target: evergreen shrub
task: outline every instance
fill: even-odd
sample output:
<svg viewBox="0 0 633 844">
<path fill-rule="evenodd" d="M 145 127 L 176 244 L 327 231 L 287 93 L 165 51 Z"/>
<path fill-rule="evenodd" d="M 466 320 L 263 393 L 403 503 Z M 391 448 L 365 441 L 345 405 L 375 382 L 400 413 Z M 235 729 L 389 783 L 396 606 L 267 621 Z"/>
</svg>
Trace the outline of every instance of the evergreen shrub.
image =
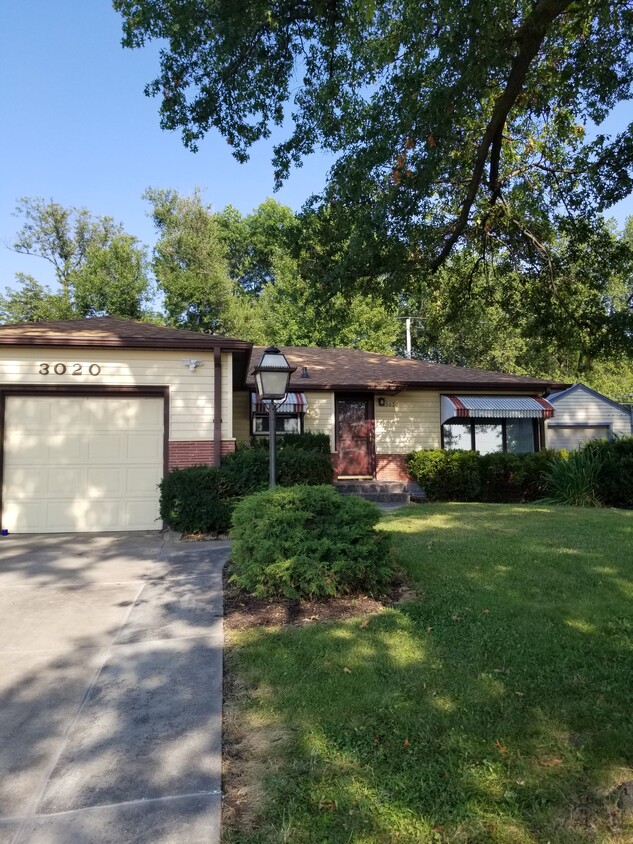
<svg viewBox="0 0 633 844">
<path fill-rule="evenodd" d="M 231 516 L 236 502 L 245 496 L 266 489 L 269 483 L 269 456 L 267 450 L 259 448 L 242 448 L 224 457 L 221 467 L 201 466 L 173 470 L 160 483 L 160 516 L 174 530 L 190 533 L 209 533 L 226 532 L 230 526 Z M 281 486 L 291 486 L 295 484 L 320 485 L 332 483 L 332 467 L 329 453 L 286 445 L 277 451 L 277 483 Z"/>
<path fill-rule="evenodd" d="M 381 514 L 373 503 L 352 495 L 341 496 L 332 486 L 297 486 L 259 492 L 240 501 L 234 510 L 231 536 L 233 540 L 230 566 L 231 580 L 247 592 L 261 597 L 320 598 L 360 591 L 379 594 L 389 585 L 392 575 L 387 534 L 374 530 Z"/>
<path fill-rule="evenodd" d="M 559 453 L 552 450 L 543 450 L 533 453 L 516 454 L 505 452 L 497 452 L 478 456 L 481 484 L 481 493 L 480 500 L 499 503 L 515 503 L 535 500 L 543 497 L 546 491 L 545 473 L 550 463 Z"/>
<path fill-rule="evenodd" d="M 633 508 L 633 436 L 627 437 L 618 437 L 610 441 L 603 440 L 589 442 L 583 447 L 583 451 L 593 452 L 601 455 L 602 463 L 597 482 L 597 493 L 600 500 L 605 506 L 629 508 Z"/>
<path fill-rule="evenodd" d="M 302 433 L 289 433 L 276 436 L 277 448 L 293 447 L 307 451 L 317 451 L 327 455 L 331 452 L 329 435 L 321 432 L 304 432 Z M 269 443 L 268 437 L 263 437 L 252 437 L 251 443 L 252 447 L 269 448 Z"/>
<path fill-rule="evenodd" d="M 159 485 L 160 491 L 159 513 L 162 519 L 174 530 L 189 533 L 201 532 L 205 533 L 226 532 L 229 528 L 235 500 L 230 494 L 225 478 L 220 468 L 207 466 L 195 466 L 182 469 L 175 469 L 166 475 Z"/>
<path fill-rule="evenodd" d="M 280 486 L 291 486 L 297 484 L 320 485 L 332 483 L 333 477 L 333 471 L 329 449 L 327 453 L 312 449 L 306 449 L 292 445 L 286 445 L 277 453 L 277 466 L 278 482 Z"/>
<path fill-rule="evenodd" d="M 446 451 L 438 450 L 423 450 L 411 453 L 406 456 L 406 462 L 409 474 L 422 488 L 431 500 L 464 501 L 479 500 L 481 492 L 481 481 L 478 461 L 480 456 L 475 451 Z"/>
<path fill-rule="evenodd" d="M 549 465 L 559 452 L 548 450 L 533 453 L 519 454 L 497 452 L 484 455 L 471 451 L 443 451 L 438 449 L 418 451 L 406 456 L 409 474 L 424 489 L 431 500 L 456 501 L 482 501 L 504 503 L 513 503 L 540 499 L 546 492 L 545 474 Z"/>
</svg>

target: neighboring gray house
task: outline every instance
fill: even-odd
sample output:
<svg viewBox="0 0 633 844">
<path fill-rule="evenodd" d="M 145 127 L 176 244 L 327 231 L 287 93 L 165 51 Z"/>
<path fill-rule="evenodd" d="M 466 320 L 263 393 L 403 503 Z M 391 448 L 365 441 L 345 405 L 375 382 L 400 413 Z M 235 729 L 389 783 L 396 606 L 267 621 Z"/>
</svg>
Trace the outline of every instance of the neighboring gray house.
<svg viewBox="0 0 633 844">
<path fill-rule="evenodd" d="M 632 410 L 616 402 L 578 382 L 567 389 L 548 396 L 548 400 L 555 408 L 555 417 L 546 421 L 546 444 L 548 448 L 559 449 L 573 449 L 592 439 L 610 439 L 615 435 L 628 436 L 633 434 L 633 423 Z"/>
</svg>

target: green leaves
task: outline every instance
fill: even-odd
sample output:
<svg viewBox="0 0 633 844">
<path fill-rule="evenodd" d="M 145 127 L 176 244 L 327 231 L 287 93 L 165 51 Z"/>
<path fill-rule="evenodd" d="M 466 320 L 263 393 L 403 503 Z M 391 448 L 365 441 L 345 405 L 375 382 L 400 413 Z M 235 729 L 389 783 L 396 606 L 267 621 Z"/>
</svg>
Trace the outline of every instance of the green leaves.
<svg viewBox="0 0 633 844">
<path fill-rule="evenodd" d="M 19 201 L 16 212 L 23 222 L 13 244 L 15 252 L 38 256 L 52 265 L 60 288 L 59 292 L 53 292 L 29 276 L 18 274 L 19 290 L 9 290 L 6 296 L 0 298 L 0 315 L 4 322 L 19 322 L 107 315 L 135 319 L 143 318 L 151 300 L 153 292 L 149 280 L 145 249 L 136 238 L 124 232 L 122 225 L 107 216 L 95 217 L 87 209 L 62 206 L 52 200 L 25 197 Z"/>
<path fill-rule="evenodd" d="M 569 0 L 453 2 L 347 0 L 343 3 L 252 2 L 216 5 L 200 0 L 168 5 L 157 0 L 117 0 L 115 7 L 123 17 L 124 45 L 136 48 L 152 37 L 164 40 L 160 72 L 148 92 L 162 96 L 161 125 L 181 131 L 185 144 L 194 148 L 209 130 L 218 130 L 234 148 L 237 159 L 245 160 L 249 147 L 292 111 L 293 129 L 276 147 L 274 161 L 277 183 L 319 146 L 339 154 L 320 201 L 325 209 L 337 203 L 354 216 L 366 251 L 377 234 L 396 257 L 396 243 L 405 247 L 399 259 L 416 265 L 420 274 L 436 271 L 461 242 L 468 242 L 482 253 L 486 239 L 502 240 L 517 262 L 537 259 L 546 267 L 547 258 L 535 243 L 547 244 L 548 230 L 563 207 L 573 214 L 600 211 L 630 191 L 633 184 L 633 148 L 631 127 L 614 139 L 586 140 L 579 128 L 591 121 L 599 125 L 617 104 L 631 96 L 633 33 L 630 5 L 626 0 L 598 0 L 589 4 Z M 532 237 L 514 238 L 512 230 L 531 233 Z"/>
</svg>

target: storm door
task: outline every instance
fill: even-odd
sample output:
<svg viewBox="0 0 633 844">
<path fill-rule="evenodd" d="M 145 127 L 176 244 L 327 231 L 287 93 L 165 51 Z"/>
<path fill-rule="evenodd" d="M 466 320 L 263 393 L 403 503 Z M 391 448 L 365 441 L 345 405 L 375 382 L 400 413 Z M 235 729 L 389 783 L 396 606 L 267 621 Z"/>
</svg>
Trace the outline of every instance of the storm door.
<svg viewBox="0 0 633 844">
<path fill-rule="evenodd" d="M 336 429 L 338 460 L 338 477 L 373 477 L 374 461 L 373 417 L 373 397 L 366 395 L 342 395 L 336 397 Z"/>
</svg>

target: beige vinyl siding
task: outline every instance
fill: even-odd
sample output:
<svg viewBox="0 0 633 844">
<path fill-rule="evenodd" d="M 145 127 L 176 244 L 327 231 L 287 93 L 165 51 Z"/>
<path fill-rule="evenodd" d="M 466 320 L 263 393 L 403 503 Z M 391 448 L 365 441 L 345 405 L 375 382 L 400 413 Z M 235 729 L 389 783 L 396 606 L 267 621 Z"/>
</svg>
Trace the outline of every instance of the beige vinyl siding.
<svg viewBox="0 0 633 844">
<path fill-rule="evenodd" d="M 376 396 L 374 404 L 375 424 L 375 446 L 377 454 L 405 454 L 414 450 L 440 448 L 440 393 L 436 391 L 412 391 L 402 391 L 396 395 L 384 395 L 385 405 L 381 407 Z"/>
<path fill-rule="evenodd" d="M 304 430 L 307 432 L 319 432 L 329 434 L 331 445 L 331 450 L 335 451 L 335 427 L 334 392 L 305 392 L 307 406 L 304 421 Z"/>
<path fill-rule="evenodd" d="M 602 401 L 597 397 L 580 390 L 578 390 L 568 396 L 563 397 L 554 403 L 555 413 L 554 421 L 559 422 L 596 424 L 611 423 L 613 432 L 621 434 L 631 434 L 631 416 L 626 410 L 619 410 L 608 403 Z"/>
<path fill-rule="evenodd" d="M 233 393 L 233 434 L 237 442 L 249 444 L 251 435 L 250 428 L 250 393 L 241 391 Z"/>
<path fill-rule="evenodd" d="M 605 430 L 603 426 L 610 425 L 613 434 L 626 435 L 631 435 L 631 417 L 628 411 L 619 409 L 593 395 L 582 390 L 577 390 L 572 393 L 562 397 L 554 403 L 555 413 L 551 429 L 558 432 L 553 436 L 550 432 L 550 422 L 546 427 L 546 435 L 547 443 L 555 447 L 576 447 L 579 434 L 570 436 L 568 445 L 560 445 L 565 439 L 564 432 L 569 432 L 573 433 L 573 429 L 556 423 L 567 423 L 577 428 L 586 425 L 586 439 L 604 436 Z"/>
<path fill-rule="evenodd" d="M 168 386 L 170 390 L 170 440 L 213 440 L 213 395 L 214 369 L 213 352 L 112 349 L 91 349 L 13 347 L 0 351 L 0 381 L 5 384 L 18 384 L 22 386 L 76 386 L 93 387 L 102 386 Z M 232 353 L 222 353 L 222 437 L 229 440 L 232 436 Z M 183 361 L 194 358 L 203 364 L 191 372 Z M 100 366 L 99 375 L 91 375 L 88 369 L 91 363 Z M 55 374 L 55 364 L 65 364 L 66 373 Z M 49 364 L 49 374 L 40 374 L 41 364 Z M 81 366 L 80 374 L 72 374 L 76 364 Z"/>
<path fill-rule="evenodd" d="M 225 441 L 233 438 L 233 384 L 232 355 L 229 351 L 221 353 L 221 381 L 222 385 L 221 400 L 221 439 Z"/>
</svg>

